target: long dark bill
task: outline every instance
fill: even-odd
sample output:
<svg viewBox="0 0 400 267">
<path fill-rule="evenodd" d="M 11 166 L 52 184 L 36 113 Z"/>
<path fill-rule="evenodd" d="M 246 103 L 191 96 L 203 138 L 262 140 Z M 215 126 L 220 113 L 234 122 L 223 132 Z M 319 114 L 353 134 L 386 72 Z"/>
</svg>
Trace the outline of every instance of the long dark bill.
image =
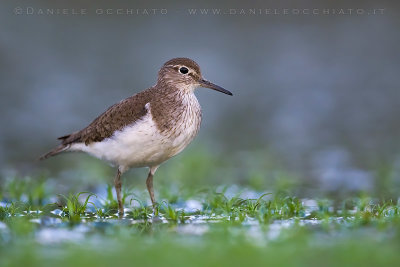
<svg viewBox="0 0 400 267">
<path fill-rule="evenodd" d="M 229 91 L 221 87 L 210 82 L 206 80 L 203 79 L 199 81 L 201 87 L 209 88 L 223 93 L 232 96 L 233 94 Z"/>
</svg>

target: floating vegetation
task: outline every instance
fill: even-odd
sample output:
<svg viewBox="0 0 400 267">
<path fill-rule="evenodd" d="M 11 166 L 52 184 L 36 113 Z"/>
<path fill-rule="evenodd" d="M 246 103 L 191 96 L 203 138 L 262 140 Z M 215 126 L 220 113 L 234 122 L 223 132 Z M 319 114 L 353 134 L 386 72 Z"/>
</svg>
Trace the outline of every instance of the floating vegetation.
<svg viewBox="0 0 400 267">
<path fill-rule="evenodd" d="M 339 201 L 327 199 L 305 199 L 283 193 L 262 193 L 246 190 L 234 190 L 230 187 L 186 192 L 161 188 L 165 196 L 153 209 L 146 196 L 137 191 L 124 191 L 125 216 L 118 219 L 118 207 L 111 186 L 103 187 L 103 193 L 80 192 L 75 194 L 52 195 L 41 189 L 47 187 L 43 182 L 22 181 L 9 183 L 1 189 L 0 216 L 0 265 L 27 265 L 32 266 L 55 265 L 79 265 L 96 264 L 105 266 L 122 259 L 126 263 L 134 261 L 141 264 L 206 266 L 215 265 L 243 265 L 245 259 L 256 264 L 274 264 L 307 265 L 311 261 L 321 263 L 332 253 L 338 255 L 328 260 L 331 265 L 344 264 L 346 258 L 368 254 L 368 260 L 359 257 L 357 262 L 366 265 L 374 264 L 390 264 L 400 259 L 397 252 L 400 248 L 400 204 L 394 200 L 378 200 L 364 195 Z M 291 253 L 292 257 L 288 258 L 286 253 Z M 374 248 L 378 254 L 372 254 Z"/>
</svg>

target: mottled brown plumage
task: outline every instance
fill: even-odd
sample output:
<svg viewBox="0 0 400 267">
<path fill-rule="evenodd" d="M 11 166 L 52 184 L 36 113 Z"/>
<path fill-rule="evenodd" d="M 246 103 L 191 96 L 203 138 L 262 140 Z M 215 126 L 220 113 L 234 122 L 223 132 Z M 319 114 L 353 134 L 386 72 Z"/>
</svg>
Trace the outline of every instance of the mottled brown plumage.
<svg viewBox="0 0 400 267">
<path fill-rule="evenodd" d="M 123 172 L 132 167 L 142 167 L 146 166 L 150 168 L 149 176 L 146 182 L 153 205 L 155 204 L 152 179 L 155 172 L 160 164 L 182 151 L 195 137 L 200 127 L 201 119 L 201 111 L 200 106 L 194 94 L 194 89 L 200 86 L 210 88 L 231 95 L 233 95 L 228 91 L 203 79 L 201 73 L 199 65 L 191 59 L 185 58 L 175 58 L 166 62 L 159 71 L 157 84 L 112 106 L 108 109 L 85 128 L 71 134 L 60 137 L 61 144 L 41 158 L 44 159 L 58 154 L 65 151 L 83 151 L 114 164 L 119 167 L 115 181 L 120 214 L 123 214 L 120 177 Z"/>
<path fill-rule="evenodd" d="M 85 128 L 79 131 L 63 137 L 60 137 L 63 145 L 67 145 L 78 142 L 82 142 L 87 145 L 93 142 L 99 142 L 112 136 L 115 131 L 120 130 L 124 127 L 134 122 L 142 117 L 146 114 L 145 104 L 149 102 L 151 97 L 150 90 L 147 90 L 127 98 L 109 108 Z"/>
</svg>

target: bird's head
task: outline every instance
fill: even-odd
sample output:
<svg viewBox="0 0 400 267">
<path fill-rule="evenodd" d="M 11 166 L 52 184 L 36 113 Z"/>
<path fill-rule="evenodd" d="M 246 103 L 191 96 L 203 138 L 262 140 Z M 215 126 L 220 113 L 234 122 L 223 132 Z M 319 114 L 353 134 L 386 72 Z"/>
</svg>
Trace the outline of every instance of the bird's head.
<svg viewBox="0 0 400 267">
<path fill-rule="evenodd" d="M 166 84 L 167 86 L 171 86 L 179 90 L 183 90 L 187 92 L 192 92 L 198 87 L 202 87 L 209 88 L 232 96 L 231 92 L 221 87 L 206 80 L 202 76 L 201 71 L 199 65 L 194 61 L 188 58 L 173 58 L 165 63 L 161 68 L 158 75 L 158 84 Z"/>
</svg>

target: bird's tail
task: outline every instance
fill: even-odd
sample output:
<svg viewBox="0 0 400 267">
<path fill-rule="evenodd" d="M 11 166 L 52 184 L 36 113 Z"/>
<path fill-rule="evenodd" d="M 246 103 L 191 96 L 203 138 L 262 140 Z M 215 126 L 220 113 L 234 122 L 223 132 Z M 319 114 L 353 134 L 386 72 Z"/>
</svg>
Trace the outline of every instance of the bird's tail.
<svg viewBox="0 0 400 267">
<path fill-rule="evenodd" d="M 52 150 L 45 154 L 40 157 L 39 160 L 43 160 L 56 155 L 68 149 L 69 147 L 69 145 L 62 145 L 62 144 L 58 146 Z"/>
</svg>

